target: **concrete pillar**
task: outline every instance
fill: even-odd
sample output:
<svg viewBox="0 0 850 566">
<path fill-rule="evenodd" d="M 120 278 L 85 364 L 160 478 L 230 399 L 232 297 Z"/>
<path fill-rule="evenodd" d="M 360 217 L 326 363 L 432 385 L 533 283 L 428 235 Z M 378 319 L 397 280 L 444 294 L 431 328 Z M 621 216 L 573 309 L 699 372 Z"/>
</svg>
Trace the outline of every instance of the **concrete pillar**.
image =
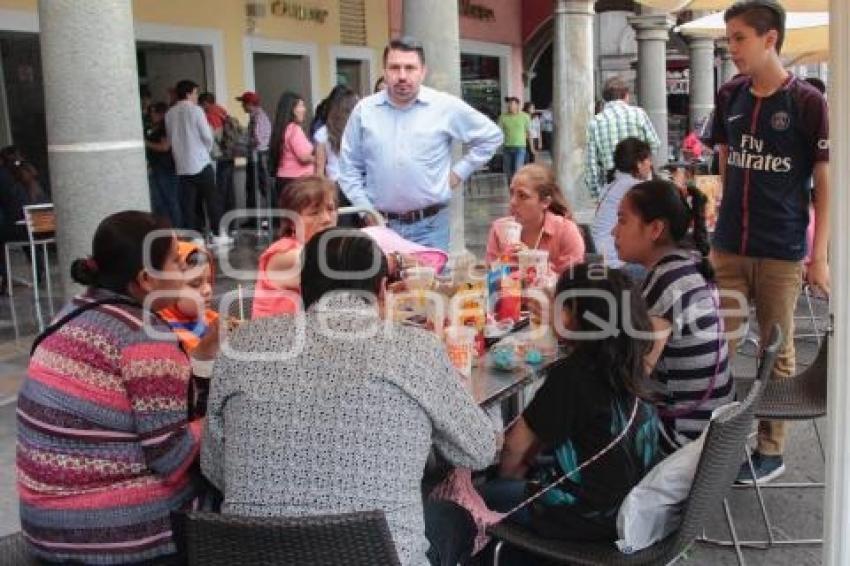
<svg viewBox="0 0 850 566">
<path fill-rule="evenodd" d="M 659 166 L 665 164 L 668 159 L 668 125 L 666 71 L 666 50 L 669 31 L 675 22 L 669 14 L 651 14 L 629 17 L 628 21 L 636 31 L 636 37 L 638 44 L 638 103 L 647 112 L 661 142 L 659 150 L 654 157 L 655 164 Z"/>
<path fill-rule="evenodd" d="M 438 90 L 461 97 L 459 20 L 457 0 L 403 0 L 403 33 L 419 40 L 424 46 L 428 74 L 425 81 L 427 85 Z M 465 249 L 463 187 L 459 187 L 454 191 L 451 203 L 451 231 L 450 252 L 460 252 Z M 455 159 L 459 158 L 461 149 L 456 143 L 454 154 Z"/>
<path fill-rule="evenodd" d="M 531 87 L 532 81 L 536 78 L 536 74 L 533 70 L 523 71 L 522 77 L 523 81 L 523 101 L 532 101 L 532 96 Z"/>
<path fill-rule="evenodd" d="M 91 251 L 91 240 L 97 224 L 109 214 L 126 209 L 150 210 L 149 194 L 139 106 L 136 55 L 133 26 L 132 3 L 128 0 L 39 0 L 40 44 L 44 80 L 49 161 L 52 193 L 57 212 L 59 265 L 65 295 L 69 296 L 79 289 L 70 279 L 69 266 L 74 258 L 87 256 Z"/>
<path fill-rule="evenodd" d="M 590 0 L 556 0 L 554 13 L 553 78 L 554 89 L 552 106 L 555 122 L 553 159 L 557 180 L 569 203 L 577 210 L 583 208 L 590 200 L 583 181 L 587 123 L 593 115 L 594 95 L 593 23 L 594 15 L 594 2 Z"/>
<path fill-rule="evenodd" d="M 711 113 L 714 105 L 714 63 L 715 59 L 713 38 L 691 38 L 689 42 L 690 52 L 690 83 L 689 88 L 690 110 L 689 116 L 690 120 L 689 129 L 692 129 Z"/>
<path fill-rule="evenodd" d="M 716 41 L 720 54 L 721 63 L 720 68 L 720 84 L 718 87 L 728 81 L 736 75 L 738 71 L 736 66 L 732 60 L 728 48 L 728 41 L 724 39 Z"/>
<path fill-rule="evenodd" d="M 843 188 L 850 184 L 850 160 L 846 159 L 850 152 L 850 130 L 844 126 L 850 122 L 850 99 L 846 95 L 850 90 L 850 4 L 844 0 L 830 0 L 830 53 L 829 100 L 831 129 L 830 142 L 831 228 L 830 253 L 832 277 L 831 288 L 833 293 L 831 303 L 835 332 L 830 350 L 829 365 L 827 422 L 829 430 L 826 436 L 826 478 L 823 564 L 827 566 L 842 566 L 850 564 L 850 448 L 850 383 L 846 378 L 850 369 L 850 242 L 844 237 L 843 230 L 850 222 L 850 196 Z"/>
</svg>

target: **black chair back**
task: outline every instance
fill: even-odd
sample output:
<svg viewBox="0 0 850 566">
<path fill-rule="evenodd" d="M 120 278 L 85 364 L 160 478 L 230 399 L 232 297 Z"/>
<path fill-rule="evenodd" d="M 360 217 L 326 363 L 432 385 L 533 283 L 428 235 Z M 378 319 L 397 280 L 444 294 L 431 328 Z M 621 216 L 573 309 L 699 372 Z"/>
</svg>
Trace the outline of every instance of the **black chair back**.
<svg viewBox="0 0 850 566">
<path fill-rule="evenodd" d="M 0 566 L 24 566 L 41 564 L 41 562 L 30 553 L 28 545 L 22 533 L 18 532 L 0 538 Z"/>
<path fill-rule="evenodd" d="M 399 562 L 383 511 L 369 511 L 356 513 L 294 517 L 248 517 L 207 513 L 173 513 L 172 518 L 175 539 L 181 556 L 189 566 L 230 566 L 234 564 L 245 566 L 276 564 L 309 564 L 313 566 L 398 566 Z"/>
<path fill-rule="evenodd" d="M 808 367 L 797 375 L 783 379 L 774 379 L 766 383 L 764 394 L 759 405 L 756 409 L 756 417 L 783 420 L 807 420 L 825 416 L 827 411 L 828 363 L 830 332 L 823 337 L 816 357 Z"/>
<path fill-rule="evenodd" d="M 598 252 L 590 230 L 590 226 L 587 224 L 578 224 L 578 226 L 585 244 L 585 255 L 594 255 Z"/>
</svg>

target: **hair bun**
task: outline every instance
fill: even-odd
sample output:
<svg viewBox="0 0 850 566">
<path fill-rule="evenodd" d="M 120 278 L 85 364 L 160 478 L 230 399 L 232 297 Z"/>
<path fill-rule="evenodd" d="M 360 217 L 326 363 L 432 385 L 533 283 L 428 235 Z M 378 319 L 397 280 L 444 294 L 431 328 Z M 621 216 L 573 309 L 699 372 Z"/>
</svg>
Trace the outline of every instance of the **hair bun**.
<svg viewBox="0 0 850 566">
<path fill-rule="evenodd" d="M 98 268 L 96 261 L 90 257 L 88 258 L 82 258 L 74 260 L 71 265 L 71 276 L 74 281 L 81 285 L 88 286 L 95 286 L 97 282 Z"/>
</svg>

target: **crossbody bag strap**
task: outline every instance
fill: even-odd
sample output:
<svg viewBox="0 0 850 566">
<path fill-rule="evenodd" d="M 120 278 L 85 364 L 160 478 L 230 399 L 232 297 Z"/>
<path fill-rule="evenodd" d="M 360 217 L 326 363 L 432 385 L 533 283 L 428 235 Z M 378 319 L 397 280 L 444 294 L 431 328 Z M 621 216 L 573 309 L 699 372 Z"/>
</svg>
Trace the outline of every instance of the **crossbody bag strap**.
<svg viewBox="0 0 850 566">
<path fill-rule="evenodd" d="M 502 515 L 500 521 L 526 506 L 532 503 L 543 495 L 595 462 L 612 450 L 626 437 L 636 420 L 641 401 L 636 396 L 629 420 L 620 433 L 607 445 L 592 456 L 588 458 L 570 472 L 562 474 L 560 478 L 557 479 L 544 488 L 540 490 L 530 497 L 526 499 Z"/>
<path fill-rule="evenodd" d="M 41 342 L 61 328 L 70 321 L 82 314 L 97 307 L 110 304 L 131 306 L 141 308 L 141 305 L 136 301 L 122 297 L 106 297 L 78 307 L 50 325 L 35 338 L 31 347 L 30 356 L 32 356 L 38 346 Z"/>
</svg>

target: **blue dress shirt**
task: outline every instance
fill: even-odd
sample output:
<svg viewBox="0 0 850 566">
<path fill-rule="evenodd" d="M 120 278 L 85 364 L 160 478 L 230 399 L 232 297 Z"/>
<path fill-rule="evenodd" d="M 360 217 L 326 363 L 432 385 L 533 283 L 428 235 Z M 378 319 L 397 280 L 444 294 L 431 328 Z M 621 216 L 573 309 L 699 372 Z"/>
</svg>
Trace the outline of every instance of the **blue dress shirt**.
<svg viewBox="0 0 850 566">
<path fill-rule="evenodd" d="M 369 96 L 358 103 L 348 121 L 341 144 L 339 185 L 353 205 L 370 207 L 383 212 L 401 213 L 449 202 L 451 195 L 449 179 L 451 170 L 462 180 L 466 180 L 474 171 L 486 163 L 502 143 L 503 136 L 499 127 L 487 117 L 456 97 L 422 86 L 415 101 L 407 108 L 398 108 L 391 103 L 385 91 Z M 451 166 L 453 140 L 467 145 L 467 151 L 460 161 Z"/>
</svg>

